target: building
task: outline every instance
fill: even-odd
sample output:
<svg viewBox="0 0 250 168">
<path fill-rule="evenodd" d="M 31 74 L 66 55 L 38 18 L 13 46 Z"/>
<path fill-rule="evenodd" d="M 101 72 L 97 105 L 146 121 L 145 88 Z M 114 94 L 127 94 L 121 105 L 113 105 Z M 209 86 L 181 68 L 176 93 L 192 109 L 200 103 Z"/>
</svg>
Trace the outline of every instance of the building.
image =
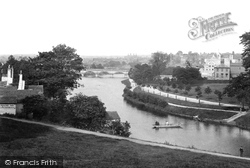
<svg viewBox="0 0 250 168">
<path fill-rule="evenodd" d="M 230 67 L 219 65 L 221 66 L 218 66 L 214 67 L 214 79 L 217 80 L 229 80 L 230 78 Z"/>
<path fill-rule="evenodd" d="M 202 77 L 206 77 L 208 79 L 214 79 L 214 67 L 215 67 L 221 64 L 221 55 L 219 54 L 216 55 L 215 53 L 213 56 L 212 54 L 212 57 L 204 59 L 204 63 L 203 68 L 200 69 L 200 72 Z"/>
<path fill-rule="evenodd" d="M 244 68 L 242 65 L 242 59 L 240 54 L 234 54 L 234 52 L 231 53 L 215 54 L 210 58 L 206 58 L 204 62 L 203 68 L 200 69 L 200 72 L 202 77 L 206 77 L 209 80 L 228 80 L 232 77 L 236 77 L 237 76 L 242 72 L 244 72 Z"/>
<path fill-rule="evenodd" d="M 37 95 L 42 95 L 43 93 L 43 86 L 41 85 L 29 85 L 25 86 L 25 82 L 26 81 L 22 80 L 22 72 L 20 72 L 19 77 L 19 82 L 18 87 L 10 85 L 13 81 L 13 74 L 11 76 L 11 73 L 7 73 L 7 78 L 3 78 L 1 79 L 6 81 L 0 81 L 0 114 L 6 114 L 4 113 L 16 115 L 17 113 L 21 113 L 23 108 L 23 106 L 21 102 L 21 100 L 28 96 Z M 13 68 L 8 67 L 8 72 L 10 68 L 12 71 L 13 72 Z M 11 78 L 12 78 L 12 82 L 8 79 Z"/>
<path fill-rule="evenodd" d="M 117 112 L 115 111 L 107 111 L 105 116 L 106 122 L 107 125 L 111 125 L 113 121 L 114 122 L 120 122 L 120 118 Z"/>
</svg>

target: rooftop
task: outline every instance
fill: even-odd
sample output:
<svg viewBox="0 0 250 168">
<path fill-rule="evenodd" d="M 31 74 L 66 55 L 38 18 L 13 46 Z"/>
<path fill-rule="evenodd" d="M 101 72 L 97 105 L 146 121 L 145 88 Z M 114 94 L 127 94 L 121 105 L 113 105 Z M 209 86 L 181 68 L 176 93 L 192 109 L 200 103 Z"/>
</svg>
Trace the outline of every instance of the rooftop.
<svg viewBox="0 0 250 168">
<path fill-rule="evenodd" d="M 117 112 L 115 111 L 107 111 L 106 116 L 105 115 L 106 120 L 120 120 L 120 118 Z"/>
</svg>

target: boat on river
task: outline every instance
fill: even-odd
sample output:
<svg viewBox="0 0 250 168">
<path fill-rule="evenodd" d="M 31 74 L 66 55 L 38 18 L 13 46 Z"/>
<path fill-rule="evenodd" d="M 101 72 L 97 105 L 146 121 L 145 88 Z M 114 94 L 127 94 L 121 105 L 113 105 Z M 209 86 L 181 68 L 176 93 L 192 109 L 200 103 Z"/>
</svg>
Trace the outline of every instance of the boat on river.
<svg viewBox="0 0 250 168">
<path fill-rule="evenodd" d="M 155 129 L 162 128 L 182 128 L 181 125 L 177 124 L 164 124 L 166 125 L 162 124 L 160 125 L 153 125 L 154 130 Z"/>
</svg>

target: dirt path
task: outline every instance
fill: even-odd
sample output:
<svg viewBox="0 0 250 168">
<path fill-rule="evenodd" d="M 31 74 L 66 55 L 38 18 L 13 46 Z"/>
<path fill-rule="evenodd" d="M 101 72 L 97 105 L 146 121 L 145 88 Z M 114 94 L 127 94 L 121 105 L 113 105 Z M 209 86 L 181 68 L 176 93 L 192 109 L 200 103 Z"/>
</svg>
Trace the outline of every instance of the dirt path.
<svg viewBox="0 0 250 168">
<path fill-rule="evenodd" d="M 50 124 L 34 121 L 26 120 L 22 119 L 18 119 L 0 116 L 1 118 L 10 119 L 16 121 L 28 123 L 41 125 L 46 126 L 48 126 L 56 129 L 59 130 L 71 132 L 75 132 L 80 133 L 87 134 L 104 137 L 115 139 L 125 140 L 139 144 L 146 145 L 161 147 L 173 149 L 188 151 L 197 153 L 206 154 L 222 157 L 233 158 L 237 159 L 248 160 L 250 161 L 250 158 L 244 157 L 235 156 L 227 154 L 216 153 L 212 152 L 199 150 L 197 149 L 193 149 L 175 146 L 172 146 L 159 143 L 141 140 L 132 138 L 128 138 L 117 136 L 105 134 L 102 133 L 89 131 L 75 128 L 59 126 L 57 125 Z"/>
</svg>

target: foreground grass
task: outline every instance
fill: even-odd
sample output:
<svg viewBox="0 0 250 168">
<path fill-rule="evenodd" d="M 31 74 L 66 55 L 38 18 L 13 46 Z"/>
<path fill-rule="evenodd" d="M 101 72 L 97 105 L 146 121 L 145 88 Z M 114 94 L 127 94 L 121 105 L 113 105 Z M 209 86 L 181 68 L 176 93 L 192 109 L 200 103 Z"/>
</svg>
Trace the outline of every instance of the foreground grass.
<svg viewBox="0 0 250 168">
<path fill-rule="evenodd" d="M 22 132 L 19 137 L 15 134 L 11 134 L 11 141 L 2 141 L 0 144 L 0 149 L 1 151 L 0 156 L 16 156 L 20 155 L 25 156 L 63 156 L 65 164 L 65 167 L 89 167 L 87 168 L 96 167 L 121 167 L 128 168 L 126 167 L 159 168 L 167 167 L 170 168 L 237 168 L 244 168 L 249 166 L 250 162 L 248 161 L 229 158 L 218 157 L 210 155 L 194 153 L 186 151 L 176 150 L 158 147 L 147 146 L 134 143 L 124 140 L 118 140 L 90 135 L 77 133 L 67 132 L 50 129 L 47 127 L 24 123 L 13 121 L 5 121 L 8 119 L 0 119 L 1 125 L 5 125 L 1 131 L 0 138 L 11 131 L 18 131 Z M 37 133 L 41 130 L 40 134 Z M 26 131 L 23 129 L 29 129 Z"/>
</svg>

